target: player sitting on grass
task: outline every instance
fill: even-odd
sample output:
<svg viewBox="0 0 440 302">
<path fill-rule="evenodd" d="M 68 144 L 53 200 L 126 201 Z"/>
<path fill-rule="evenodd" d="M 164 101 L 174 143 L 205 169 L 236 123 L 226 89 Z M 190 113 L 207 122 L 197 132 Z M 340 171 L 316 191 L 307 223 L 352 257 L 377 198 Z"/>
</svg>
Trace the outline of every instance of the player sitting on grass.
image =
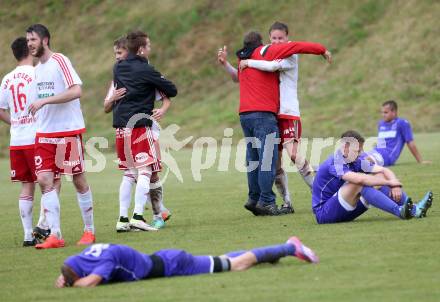
<svg viewBox="0 0 440 302">
<path fill-rule="evenodd" d="M 397 114 L 398 106 L 394 100 L 390 100 L 383 103 L 381 111 L 383 118 L 378 124 L 378 140 L 377 145 L 373 150 L 368 152 L 368 154 L 378 165 L 385 166 L 390 166 L 395 164 L 399 157 L 406 143 L 417 162 L 421 164 L 428 164 L 432 162 L 428 161 L 424 161 L 421 156 L 414 141 L 410 123 L 405 119 L 399 118 Z"/>
<path fill-rule="evenodd" d="M 365 154 L 361 157 L 364 139 L 357 131 L 348 131 L 342 134 L 340 148 L 324 162 L 320 166 L 313 185 L 312 198 L 312 206 L 316 219 L 319 224 L 351 221 L 367 211 L 369 204 L 402 219 L 419 218 L 424 217 L 432 202 L 433 198 L 432 192 L 428 192 L 420 202 L 413 206 L 411 199 L 403 192 L 401 183 L 391 170 L 375 164 L 367 158 Z"/>
<path fill-rule="evenodd" d="M 116 232 L 126 232 L 131 230 L 128 218 L 128 210 L 130 207 L 131 201 L 132 189 L 137 180 L 137 170 L 121 168 L 124 172 L 119 189 L 119 195 L 120 213 L 116 228 Z M 165 226 L 164 221 L 167 221 L 171 216 L 171 212 L 163 205 L 163 189 L 159 178 L 158 173 L 153 173 L 149 183 L 153 185 L 146 199 L 150 199 L 152 205 L 154 205 L 153 212 L 155 211 L 152 225 L 157 228 L 161 228 Z M 126 88 L 116 89 L 112 80 L 106 97 L 104 101 L 104 111 L 107 113 L 111 112 L 115 103 L 124 97 L 126 92 Z M 128 56 L 127 41 L 126 37 L 121 37 L 114 42 L 113 48 L 116 61 L 124 60 Z M 170 105 L 171 101 L 167 97 L 156 90 L 156 100 L 164 103 L 160 109 L 153 109 L 153 113 L 152 118 L 159 121 Z M 159 135 L 160 128 L 154 122 L 152 129 L 153 134 Z M 161 207 L 159 211 L 156 210 L 157 207 Z"/>
<path fill-rule="evenodd" d="M 61 268 L 61 273 L 54 285 L 59 288 L 72 286 L 77 287 L 92 287 L 102 284 L 113 282 L 128 282 L 161 277 L 184 276 L 215 273 L 230 271 L 243 271 L 255 265 L 262 263 L 276 263 L 281 257 L 292 256 L 311 263 L 318 263 L 319 259 L 312 250 L 307 247 L 296 237 L 290 237 L 285 244 L 256 248 L 249 251 L 242 251 L 232 252 L 219 257 L 207 256 L 194 256 L 182 250 L 161 250 L 153 254 L 144 254 L 124 245 L 102 244 L 96 244 L 89 247 L 79 254 L 67 258 Z"/>
</svg>

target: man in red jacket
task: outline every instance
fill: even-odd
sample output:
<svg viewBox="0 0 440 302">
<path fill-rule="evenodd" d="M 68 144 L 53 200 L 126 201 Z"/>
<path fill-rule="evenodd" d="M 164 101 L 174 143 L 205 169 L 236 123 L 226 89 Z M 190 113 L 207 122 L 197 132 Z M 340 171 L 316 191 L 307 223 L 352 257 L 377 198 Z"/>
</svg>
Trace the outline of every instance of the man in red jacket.
<svg viewBox="0 0 440 302">
<path fill-rule="evenodd" d="M 240 87 L 240 104 L 239 109 L 241 126 L 247 141 L 247 149 L 246 154 L 248 185 L 249 190 L 248 201 L 244 206 L 255 215 L 276 215 L 280 214 L 275 202 L 275 195 L 272 189 L 275 177 L 278 152 L 274 145 L 279 143 L 279 134 L 276 117 L 279 110 L 279 78 L 278 73 L 265 72 L 252 68 L 248 68 L 241 71 L 237 71 L 235 76 L 233 67 L 225 60 L 221 60 L 219 56 L 219 62 L 223 64 L 233 80 L 239 81 Z M 326 48 L 320 44 L 307 42 L 292 42 L 267 45 L 263 46 L 261 34 L 255 32 L 251 32 L 245 35 L 243 48 L 236 52 L 239 60 L 249 59 L 260 60 L 273 60 L 286 58 L 296 53 L 323 55 L 326 53 Z"/>
</svg>

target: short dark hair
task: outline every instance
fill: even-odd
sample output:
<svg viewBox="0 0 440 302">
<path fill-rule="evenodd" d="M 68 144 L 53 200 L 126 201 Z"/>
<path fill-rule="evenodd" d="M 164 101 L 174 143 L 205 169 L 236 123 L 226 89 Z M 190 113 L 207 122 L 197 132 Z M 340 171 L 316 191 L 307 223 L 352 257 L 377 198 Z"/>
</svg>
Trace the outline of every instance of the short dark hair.
<svg viewBox="0 0 440 302">
<path fill-rule="evenodd" d="M 17 61 L 21 61 L 27 57 L 28 57 L 29 53 L 29 47 L 28 49 L 27 41 L 25 37 L 19 37 L 12 42 L 11 47 L 13 54 Z"/>
<path fill-rule="evenodd" d="M 389 106 L 392 111 L 397 111 L 398 107 L 397 103 L 393 100 L 389 100 L 385 102 L 381 105 L 384 107 L 385 106 Z"/>
<path fill-rule="evenodd" d="M 122 48 L 127 49 L 127 38 L 125 37 L 121 37 L 115 40 L 113 45 L 118 48 Z"/>
<path fill-rule="evenodd" d="M 263 40 L 261 35 L 260 33 L 255 31 L 250 31 L 252 32 L 248 32 L 244 37 L 243 43 L 245 48 L 251 48 L 260 46 L 263 44 L 262 40 Z"/>
<path fill-rule="evenodd" d="M 341 136 L 342 141 L 344 141 L 344 139 L 351 138 L 353 138 L 357 140 L 359 144 L 363 144 L 365 141 L 364 137 L 362 137 L 362 135 L 356 131 L 352 130 L 347 130 L 349 131 L 345 131 Z"/>
<path fill-rule="evenodd" d="M 289 30 L 287 25 L 284 23 L 277 21 L 271 25 L 271 26 L 269 30 L 269 34 L 274 30 L 280 30 L 285 32 L 287 36 L 289 34 Z"/>
<path fill-rule="evenodd" d="M 63 276 L 65 281 L 65 285 L 66 287 L 70 287 L 74 285 L 75 281 L 79 279 L 78 275 L 68 266 L 65 264 L 64 263 L 61 267 L 61 273 Z"/>
<path fill-rule="evenodd" d="M 136 54 L 141 46 L 145 46 L 146 44 L 146 38 L 148 38 L 147 34 L 139 30 L 134 30 L 136 31 L 129 32 L 126 37 L 127 41 L 127 48 L 130 53 L 135 54 Z"/>
<path fill-rule="evenodd" d="M 50 48 L 50 33 L 47 27 L 41 24 L 33 24 L 25 31 L 28 33 L 30 33 L 35 32 L 40 38 L 41 39 L 47 38 L 48 40 L 48 45 Z"/>
</svg>

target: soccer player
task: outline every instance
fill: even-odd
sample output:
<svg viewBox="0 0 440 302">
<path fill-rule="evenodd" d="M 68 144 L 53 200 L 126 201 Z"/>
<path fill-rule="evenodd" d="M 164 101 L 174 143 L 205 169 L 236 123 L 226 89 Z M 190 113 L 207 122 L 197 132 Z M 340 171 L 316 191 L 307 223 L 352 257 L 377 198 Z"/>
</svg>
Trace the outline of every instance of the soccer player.
<svg viewBox="0 0 440 302">
<path fill-rule="evenodd" d="M 34 246 L 38 249 L 58 248 L 64 247 L 65 243 L 61 233 L 60 218 L 60 205 L 59 198 L 54 187 L 55 173 L 72 175 L 74 185 L 76 189 L 78 202 L 84 224 L 84 232 L 77 244 L 81 245 L 95 242 L 93 215 L 93 203 L 91 190 L 85 178 L 82 133 L 86 131 L 80 105 L 81 87 L 82 83 L 68 58 L 62 54 L 52 52 L 50 48 L 50 34 L 47 28 L 41 24 L 34 24 L 27 29 L 26 38 L 31 54 L 39 60 L 39 64 L 35 68 L 38 99 L 29 106 L 29 112 L 35 115 L 38 111 L 38 118 L 35 147 L 35 160 L 37 179 L 43 192 L 41 200 L 51 232 L 45 242 Z"/>
<path fill-rule="evenodd" d="M 378 126 L 378 141 L 376 147 L 367 153 L 377 164 L 384 166 L 391 166 L 395 164 L 399 157 L 405 145 L 406 144 L 417 162 L 421 164 L 428 164 L 432 162 L 423 160 L 414 141 L 412 129 L 408 120 L 400 118 L 397 116 L 398 106 L 394 100 L 390 100 L 383 103 L 381 109 L 383 120 L 379 121 Z"/>
<path fill-rule="evenodd" d="M 127 34 L 127 47 L 129 52 L 126 58 L 116 63 L 113 71 L 114 77 L 115 89 L 127 88 L 128 93 L 113 105 L 113 126 L 116 130 L 116 146 L 120 169 L 127 170 L 137 170 L 132 175 L 138 175 L 135 194 L 135 204 L 133 217 L 128 222 L 128 217 L 121 215 L 118 225 L 125 225 L 138 230 L 151 231 L 159 229 L 148 225 L 143 216 L 146 200 L 150 190 L 150 180 L 161 170 L 160 157 L 160 151 L 158 143 L 158 137 L 152 132 L 152 119 L 161 117 L 164 113 L 161 107 L 153 112 L 156 90 L 162 91 L 167 97 L 173 97 L 177 95 L 177 90 L 173 83 L 167 80 L 148 63 L 148 56 L 151 50 L 150 41 L 145 33 L 138 31 Z M 160 218 L 160 207 L 156 207 L 156 203 L 152 202 L 155 226 L 164 225 Z"/>
<path fill-rule="evenodd" d="M 255 265 L 262 263 L 276 263 L 281 258 L 291 256 L 310 263 L 318 263 L 319 259 L 311 249 L 306 246 L 296 237 L 290 237 L 285 244 L 256 248 L 249 251 L 239 251 L 216 257 L 210 256 L 195 256 L 182 250 L 160 250 L 153 254 L 145 254 L 124 245 L 104 244 L 96 244 L 85 249 L 82 253 L 67 258 L 61 268 L 61 272 L 54 285 L 59 288 L 68 287 L 91 287 L 112 282 L 129 282 L 160 277 L 187 276 L 193 275 L 217 273 L 231 271 L 243 271 Z"/>
<path fill-rule="evenodd" d="M 433 192 L 427 192 L 420 202 L 413 206 L 412 201 L 402 189 L 402 185 L 393 172 L 387 168 L 375 164 L 362 154 L 364 139 L 360 134 L 351 130 L 342 134 L 340 148 L 324 162 L 320 166 L 313 185 L 312 196 L 312 206 L 316 219 L 319 224 L 344 222 L 353 220 L 365 212 L 370 205 L 382 210 L 402 219 L 420 218 L 425 217 L 427 212 L 433 201 Z"/>
<path fill-rule="evenodd" d="M 33 65 L 33 58 L 29 51 L 25 37 L 19 37 L 12 42 L 11 47 L 14 56 L 18 63 L 16 68 L 6 75 L 1 82 L 0 93 L 0 119 L 6 123 L 11 125 L 10 130 L 10 152 L 11 180 L 14 182 L 21 182 L 21 191 L 19 197 L 19 209 L 24 232 L 23 247 L 34 246 L 38 243 L 36 239 L 33 235 L 32 225 L 33 203 L 36 179 L 34 159 L 34 148 L 36 128 L 36 117 L 29 114 L 28 110 L 29 106 L 36 98 L 35 71 Z"/>
<path fill-rule="evenodd" d="M 282 148 L 285 148 L 292 161 L 298 168 L 298 170 L 305 183 L 311 188 L 313 183 L 313 170 L 307 160 L 298 154 L 298 145 L 300 141 L 302 129 L 297 91 L 298 71 L 298 54 L 295 54 L 285 59 L 272 61 L 252 60 L 252 59 L 240 61 L 240 69 L 242 70 L 248 67 L 270 72 L 279 71 L 280 85 L 280 106 L 277 118 L 281 141 L 279 148 L 279 157 L 277 165 L 277 172 L 275 180 L 275 184 L 284 201 L 280 210 L 289 213 L 294 212 L 293 207 L 288 188 L 287 175 L 281 165 Z M 269 36 L 271 44 L 284 43 L 289 41 L 289 30 L 286 24 L 280 22 L 276 22 L 269 28 Z M 330 64 L 331 61 L 331 53 L 327 50 L 323 55 Z"/>
<path fill-rule="evenodd" d="M 275 195 L 272 190 L 276 172 L 276 166 L 278 155 L 278 151 L 274 149 L 271 156 L 272 161 L 270 170 L 266 168 L 269 162 L 263 163 L 267 160 L 268 150 L 265 150 L 269 137 L 274 134 L 278 139 L 279 131 L 276 118 L 279 111 L 279 78 L 277 73 L 270 73 L 251 68 L 238 71 L 227 62 L 225 53 L 227 49 L 223 48 L 218 52 L 218 60 L 224 67 L 234 81 L 240 81 L 240 120 L 245 137 L 252 139 L 247 144 L 246 162 L 258 162 L 258 167 L 254 169 L 248 169 L 248 176 L 249 198 L 244 207 L 255 215 L 273 215 L 286 214 L 286 211 L 280 211 L 277 207 L 275 201 Z M 287 58 L 297 53 L 326 54 L 326 48 L 320 44 L 307 42 L 291 42 L 274 44 L 263 46 L 261 35 L 255 32 L 249 32 L 244 39 L 244 47 L 236 53 L 240 61 L 249 59 L 260 60 L 273 60 Z M 291 212 L 291 206 L 287 212 Z"/>
<path fill-rule="evenodd" d="M 131 195 L 132 189 L 136 182 L 137 176 L 137 170 L 133 169 L 125 169 L 120 186 L 119 192 L 120 212 L 116 227 L 116 232 L 126 232 L 131 230 L 128 220 L 128 212 L 131 202 Z M 155 204 L 154 209 L 157 208 L 156 203 L 160 208 L 160 213 L 155 213 L 153 219 L 152 226 L 156 228 L 163 228 L 165 225 L 164 221 L 166 221 L 171 217 L 171 213 L 163 204 L 163 189 L 158 176 L 158 173 L 153 173 L 150 183 L 153 185 L 147 197 L 151 200 L 151 204 Z M 115 103 L 116 102 L 125 96 L 126 88 L 115 89 L 113 80 L 104 101 L 104 111 L 107 113 L 111 112 Z M 124 60 L 128 55 L 127 42 L 126 37 L 121 37 L 114 42 L 113 48 L 116 61 Z M 153 118 L 158 121 L 168 109 L 171 103 L 171 101 L 164 95 L 156 91 L 156 100 L 160 100 L 164 103 L 161 109 L 153 109 Z M 153 123 L 153 133 L 159 134 L 160 129 Z"/>
</svg>

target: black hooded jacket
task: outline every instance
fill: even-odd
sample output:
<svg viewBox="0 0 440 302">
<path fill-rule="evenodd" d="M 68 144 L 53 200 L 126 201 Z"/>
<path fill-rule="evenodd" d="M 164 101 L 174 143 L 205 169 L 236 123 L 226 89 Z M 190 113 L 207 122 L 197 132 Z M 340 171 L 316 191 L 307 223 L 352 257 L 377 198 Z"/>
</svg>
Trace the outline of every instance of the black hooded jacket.
<svg viewBox="0 0 440 302">
<path fill-rule="evenodd" d="M 125 128 L 131 117 L 139 113 L 145 114 L 151 116 L 154 105 L 156 88 L 168 97 L 175 97 L 177 94 L 177 88 L 172 82 L 166 79 L 148 63 L 148 60 L 137 55 L 129 54 L 126 59 L 118 62 L 114 65 L 113 72 L 113 80 L 117 89 L 126 88 L 127 92 L 123 98 L 113 104 L 113 128 Z M 144 118 L 137 121 L 131 128 L 147 126 L 151 126 L 152 123 L 150 119 Z"/>
</svg>

